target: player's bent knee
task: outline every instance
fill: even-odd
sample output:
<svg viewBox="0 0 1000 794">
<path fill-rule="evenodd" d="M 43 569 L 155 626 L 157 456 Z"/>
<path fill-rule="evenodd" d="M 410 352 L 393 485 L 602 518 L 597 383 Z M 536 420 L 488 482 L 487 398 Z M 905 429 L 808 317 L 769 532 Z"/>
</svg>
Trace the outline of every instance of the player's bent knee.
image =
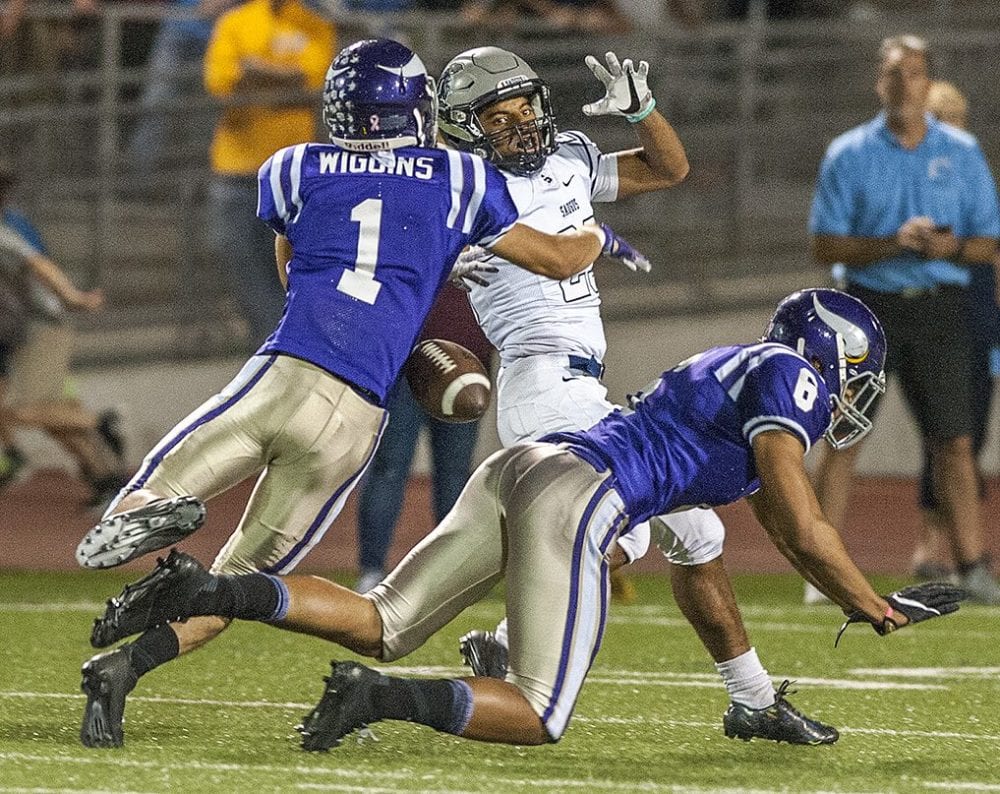
<svg viewBox="0 0 1000 794">
<path fill-rule="evenodd" d="M 698 509 L 671 514 L 665 517 L 655 517 L 650 520 L 650 527 L 654 542 L 670 563 L 687 566 L 704 564 L 721 556 L 725 539 L 725 529 L 721 521 L 713 511 Z"/>
<path fill-rule="evenodd" d="M 473 705 L 471 716 L 461 735 L 475 740 L 530 746 L 544 745 L 558 740 L 559 736 L 554 736 L 540 713 L 541 704 L 525 689 L 514 683 L 486 677 L 463 679 L 472 691 Z"/>
<path fill-rule="evenodd" d="M 722 538 L 716 539 L 706 539 L 695 541 L 681 539 L 669 532 L 665 532 L 657 538 L 656 544 L 667 560 L 672 564 L 684 566 L 691 566 L 702 565 L 720 557 L 723 551 L 723 545 Z"/>
</svg>

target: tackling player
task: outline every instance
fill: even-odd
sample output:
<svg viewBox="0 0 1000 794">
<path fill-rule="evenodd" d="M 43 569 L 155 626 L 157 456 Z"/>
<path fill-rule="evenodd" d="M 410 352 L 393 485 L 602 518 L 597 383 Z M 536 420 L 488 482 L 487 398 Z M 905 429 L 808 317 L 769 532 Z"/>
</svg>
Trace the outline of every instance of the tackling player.
<svg viewBox="0 0 1000 794">
<path fill-rule="evenodd" d="M 859 300 L 831 289 L 796 292 L 780 303 L 760 343 L 716 347 L 676 365 L 636 396 L 633 412 L 615 411 L 588 430 L 557 434 L 496 452 L 476 470 L 452 511 L 380 584 L 363 596 L 319 577 L 212 576 L 193 558 L 174 550 L 149 576 L 126 588 L 95 624 L 92 642 L 101 646 L 165 620 L 208 613 L 261 621 L 332 640 L 358 653 L 390 661 L 409 654 L 504 578 L 511 645 L 506 681 L 485 677 L 439 680 L 394 678 L 353 662 L 335 663 L 321 699 L 300 728 L 306 750 L 326 750 L 356 729 L 382 719 L 407 720 L 470 739 L 528 745 L 558 741 L 568 726 L 579 693 L 600 646 L 608 612 L 608 548 L 648 517 L 698 504 L 720 505 L 747 497 L 772 541 L 797 570 L 845 610 L 849 622 L 868 622 L 880 634 L 956 610 L 965 593 L 945 583 L 920 585 L 882 597 L 875 592 L 847 554 L 837 530 L 823 516 L 805 470 L 804 455 L 823 436 L 837 449 L 852 445 L 870 430 L 869 409 L 884 389 L 885 338 L 877 319 Z M 780 695 L 772 711 L 775 721 L 794 711 Z M 737 723 L 735 735 L 748 739 L 755 735 L 750 725 Z"/>
<path fill-rule="evenodd" d="M 604 98 L 583 108 L 588 115 L 622 115 L 635 129 L 641 148 L 605 154 L 580 131 L 557 133 L 547 86 L 520 56 L 496 47 L 483 47 L 458 54 L 444 69 L 439 85 L 439 128 L 449 146 L 482 156 L 502 169 L 524 224 L 552 233 L 580 228 L 594 219 L 594 202 L 609 202 L 669 187 L 685 178 L 689 168 L 684 149 L 673 128 L 659 112 L 647 82 L 647 63 L 620 62 L 612 52 L 606 55 L 607 68 L 590 56 L 586 63 L 607 89 Z M 470 300 L 488 339 L 500 352 L 501 366 L 497 380 L 497 418 L 500 441 L 506 446 L 555 432 L 586 429 L 615 409 L 601 380 L 606 345 L 597 286 L 592 268 L 560 281 L 519 269 L 496 253 L 483 252 L 484 262 L 498 269 L 471 286 Z M 802 715 L 777 722 L 762 717 L 778 698 L 770 677 L 751 646 L 722 559 L 725 529 L 714 511 L 697 509 L 651 520 L 657 544 L 670 562 L 671 583 L 676 602 L 713 658 L 732 702 L 724 718 L 725 733 L 732 735 L 731 723 L 741 720 L 753 724 L 762 738 L 801 743 L 837 740 L 835 729 Z M 495 633 L 476 631 L 461 638 L 461 653 L 477 674 L 504 678 L 507 637 L 504 622 Z M 621 539 L 619 560 L 633 561 L 645 555 L 650 539 L 650 525 L 642 524 Z"/>
<path fill-rule="evenodd" d="M 608 229 L 592 226 L 570 235 L 545 235 L 520 224 L 502 176 L 479 156 L 436 148 L 436 100 L 433 83 L 419 58 L 404 46 L 389 40 L 366 40 L 342 50 L 329 69 L 323 94 L 323 117 L 332 143 L 305 143 L 279 150 L 260 168 L 258 215 L 274 229 L 277 272 L 287 291 L 286 309 L 276 330 L 227 387 L 183 420 L 154 448 L 103 519 L 80 543 L 76 556 L 85 567 L 106 568 L 177 541 L 201 525 L 204 501 L 253 475 L 260 475 L 241 521 L 212 566 L 217 572 L 290 571 L 323 536 L 372 458 L 386 420 L 385 401 L 433 301 L 463 247 L 476 242 L 550 277 L 565 278 L 587 266 L 603 250 L 634 266 L 642 257 Z M 82 687 L 88 697 L 80 737 L 86 746 L 122 745 L 122 719 L 126 696 L 144 673 L 213 639 L 228 625 L 225 620 L 206 618 L 152 629 L 135 642 L 84 663 Z"/>
</svg>

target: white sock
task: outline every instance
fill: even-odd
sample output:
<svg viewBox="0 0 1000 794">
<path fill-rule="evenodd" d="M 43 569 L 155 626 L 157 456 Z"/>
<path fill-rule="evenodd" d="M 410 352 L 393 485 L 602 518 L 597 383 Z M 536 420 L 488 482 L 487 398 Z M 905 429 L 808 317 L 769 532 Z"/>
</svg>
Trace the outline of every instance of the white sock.
<svg viewBox="0 0 1000 794">
<path fill-rule="evenodd" d="M 721 676 L 731 699 L 750 708 L 759 709 L 771 706 L 775 701 L 775 690 L 766 670 L 762 665 L 755 650 L 752 646 L 750 650 L 734 658 L 715 665 Z"/>
<path fill-rule="evenodd" d="M 499 623 L 494 631 L 494 635 L 497 641 L 505 647 L 509 647 L 508 643 L 507 628 L 507 619 L 505 616 Z"/>
</svg>

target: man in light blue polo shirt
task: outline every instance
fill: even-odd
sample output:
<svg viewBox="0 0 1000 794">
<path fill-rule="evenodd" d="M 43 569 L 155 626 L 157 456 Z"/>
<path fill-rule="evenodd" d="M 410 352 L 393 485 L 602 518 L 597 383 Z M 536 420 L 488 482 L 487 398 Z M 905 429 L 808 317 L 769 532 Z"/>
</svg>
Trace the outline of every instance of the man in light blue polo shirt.
<svg viewBox="0 0 1000 794">
<path fill-rule="evenodd" d="M 931 79 L 927 43 L 915 36 L 895 36 L 882 41 L 876 88 L 884 110 L 870 121 L 836 138 L 828 149 L 821 167 L 810 218 L 814 257 L 824 264 L 842 264 L 848 291 L 863 300 L 884 323 L 888 346 L 886 373 L 897 373 L 909 406 L 930 449 L 936 494 L 953 520 L 949 542 L 962 584 L 976 601 L 1000 605 L 1000 588 L 988 569 L 971 439 L 973 422 L 970 390 L 971 346 L 966 319 L 970 267 L 989 267 L 1000 233 L 1000 214 L 993 177 L 974 136 L 941 123 L 924 111 Z M 836 526 L 844 521 L 857 446 L 841 453 L 826 449 L 818 470 L 817 492 L 822 506 Z"/>
</svg>

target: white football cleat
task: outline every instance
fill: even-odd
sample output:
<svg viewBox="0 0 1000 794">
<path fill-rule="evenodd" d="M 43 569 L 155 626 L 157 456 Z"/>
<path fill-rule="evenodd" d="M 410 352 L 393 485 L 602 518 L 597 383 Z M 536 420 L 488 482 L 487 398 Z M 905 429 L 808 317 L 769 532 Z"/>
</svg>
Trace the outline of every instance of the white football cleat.
<svg viewBox="0 0 1000 794">
<path fill-rule="evenodd" d="M 149 552 L 164 548 L 178 542 L 198 529 L 204 521 L 206 513 L 203 503 L 193 495 L 154 500 L 145 505 L 104 518 L 83 537 L 76 550 L 76 559 L 83 568 L 101 569 L 117 566 Z"/>
</svg>

